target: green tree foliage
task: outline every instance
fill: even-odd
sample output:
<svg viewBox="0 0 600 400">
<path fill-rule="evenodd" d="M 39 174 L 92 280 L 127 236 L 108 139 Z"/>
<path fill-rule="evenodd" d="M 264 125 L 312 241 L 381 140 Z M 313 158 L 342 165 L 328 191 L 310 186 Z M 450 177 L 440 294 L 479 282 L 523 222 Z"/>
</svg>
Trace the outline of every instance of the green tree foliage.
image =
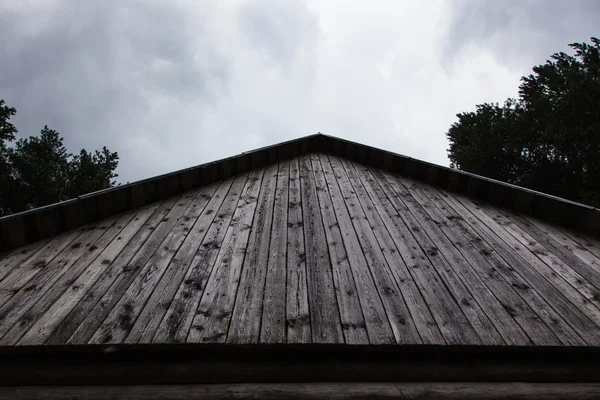
<svg viewBox="0 0 600 400">
<path fill-rule="evenodd" d="M 10 117 L 16 114 L 16 110 L 5 105 L 4 100 L 0 100 L 0 216 L 9 214 L 66 200 L 80 195 L 114 186 L 119 158 L 117 152 L 110 152 L 105 146 L 101 151 L 89 152 L 83 148 L 78 155 L 68 153 L 58 132 L 52 130 L 45 126 L 38 137 L 21 138 L 15 141 L 17 130 L 10 122 Z"/>
<path fill-rule="evenodd" d="M 486 103 L 477 106 L 475 111 L 458 114 L 458 121 L 452 125 L 447 133 L 450 144 L 448 152 L 452 167 L 599 207 L 600 203 L 600 39 L 591 38 L 591 44 L 583 43 L 570 44 L 575 54 L 555 53 L 545 64 L 533 67 L 533 73 L 521 79 L 518 99 L 508 99 L 503 105 Z"/>
</svg>

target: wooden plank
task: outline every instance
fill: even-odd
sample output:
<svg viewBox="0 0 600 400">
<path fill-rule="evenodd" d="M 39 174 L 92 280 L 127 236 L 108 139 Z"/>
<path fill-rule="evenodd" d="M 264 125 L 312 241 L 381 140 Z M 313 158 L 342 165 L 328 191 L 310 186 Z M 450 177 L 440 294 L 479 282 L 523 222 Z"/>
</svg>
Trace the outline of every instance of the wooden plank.
<svg viewBox="0 0 600 400">
<path fill-rule="evenodd" d="M 551 305 L 548 301 L 554 297 L 553 287 L 546 282 L 542 276 L 532 271 L 529 266 L 525 264 L 523 260 L 513 254 L 511 249 L 498 238 L 488 229 L 480 224 L 470 212 L 459 204 L 455 204 L 451 199 L 450 195 L 430 188 L 429 196 L 438 206 L 455 227 L 460 230 L 475 248 L 489 259 L 496 272 L 489 271 L 491 275 L 500 274 L 531 307 L 539 319 L 543 321 L 561 341 L 564 345 L 585 345 L 585 342 Z M 542 292 L 549 295 L 542 295 L 531 286 L 541 282 L 546 284 Z M 570 303 L 565 305 L 572 308 Z"/>
<path fill-rule="evenodd" d="M 594 236 L 580 232 L 564 227 L 560 227 L 559 230 L 564 234 L 576 242 L 591 253 L 596 257 L 600 258 L 600 240 Z"/>
<path fill-rule="evenodd" d="M 362 180 L 358 175 L 356 168 L 362 168 L 348 160 L 340 159 L 341 164 L 347 175 L 357 198 L 363 209 L 368 227 L 365 225 L 365 230 L 372 230 L 382 254 L 386 261 L 388 270 L 384 272 L 387 281 L 386 285 L 393 291 L 386 294 L 394 301 L 403 302 L 406 306 L 402 304 L 394 305 L 392 309 L 401 310 L 396 316 L 401 324 L 404 319 L 414 324 L 419 338 L 415 338 L 415 342 L 422 342 L 426 344 L 445 344 L 445 341 L 419 290 L 410 275 L 404 262 L 397 249 L 378 212 L 378 206 L 381 210 L 381 203 L 375 204 L 379 199 L 371 199 Z M 337 161 L 330 156 L 331 160 Z M 402 307 L 407 308 L 405 312 Z"/>
<path fill-rule="evenodd" d="M 194 199 L 178 224 L 173 230 L 177 230 L 184 239 L 141 312 L 126 339 L 125 343 L 149 343 L 153 336 L 171 303 L 185 276 L 196 252 L 203 240 L 209 225 L 211 224 L 215 217 L 214 209 L 219 207 L 223 198 L 231 186 L 231 181 L 227 183 L 211 184 L 201 188 L 198 196 Z M 214 195 L 219 190 L 218 196 Z"/>
<path fill-rule="evenodd" d="M 288 213 L 290 166 L 289 161 L 282 161 L 279 165 L 274 203 L 270 246 L 264 296 L 260 338 L 260 343 L 285 343 L 286 339 L 286 255 L 288 236 Z"/>
<path fill-rule="evenodd" d="M 215 201 L 221 201 L 220 205 L 211 204 L 207 211 L 216 209 L 216 217 L 210 225 L 192 261 L 183 283 L 179 288 L 174 299 L 157 330 L 153 339 L 153 343 L 178 343 L 185 342 L 209 276 L 223 242 L 227 230 L 232 219 L 241 194 L 248 178 L 248 173 L 243 173 L 225 182 L 229 190 L 224 194 L 219 191 L 214 197 Z"/>
<path fill-rule="evenodd" d="M 228 228 L 214 266 L 209 277 L 190 331 L 187 338 L 187 342 L 221 342 L 225 341 L 237 290 L 251 227 L 263 176 L 265 169 L 259 169 L 251 172 L 243 191 L 232 221 Z"/>
<path fill-rule="evenodd" d="M 531 255 L 528 260 L 530 262 L 535 262 L 536 268 L 541 269 L 547 272 L 546 277 L 552 282 L 560 286 L 565 294 L 571 294 L 571 300 L 577 303 L 596 324 L 600 326 L 600 292 L 580 275 L 564 263 L 532 237 L 521 229 L 511 221 L 498 212 L 499 210 L 489 208 L 482 204 L 478 206 L 490 217 L 497 222 L 514 237 L 521 246 L 528 250 Z M 533 260 L 542 260 L 541 264 Z"/>
<path fill-rule="evenodd" d="M 107 229 L 120 222 L 121 216 L 114 216 L 93 228 L 88 226 L 85 232 L 77 236 L 77 241 L 71 244 L 48 264 L 28 282 L 26 286 L 20 289 L 14 288 L 18 293 L 0 307 L 0 337 L 4 337 L 17 323 L 25 325 L 33 323 L 38 316 L 27 311 L 31 308 L 51 290 L 64 274 L 72 269 L 80 257 L 87 256 L 91 247 L 95 253 L 94 247 L 97 240 L 102 238 Z M 4 344 L 4 339 L 0 339 L 0 344 Z"/>
<path fill-rule="evenodd" d="M 392 333 L 381 304 L 374 304 L 374 295 L 379 300 L 377 292 L 372 282 L 364 282 L 368 276 L 369 272 L 363 258 L 363 269 L 357 277 L 351 265 L 351 260 L 355 261 L 358 257 L 356 252 L 360 252 L 360 247 L 348 250 L 345 245 L 342 232 L 350 234 L 344 230 L 349 226 L 353 233 L 352 224 L 339 220 L 335 207 L 332 203 L 337 200 L 334 194 L 330 192 L 317 154 L 311 154 L 312 171 L 329 252 L 333 274 L 333 280 L 340 313 L 340 319 L 345 342 L 349 344 L 367 344 L 371 340 L 376 343 L 382 340 L 386 343 L 383 322 L 387 324 L 389 334 L 387 343 L 389 343 Z M 370 287 L 364 288 L 370 283 Z M 383 314 L 383 318 L 378 316 Z"/>
<path fill-rule="evenodd" d="M 259 343 L 264 291 L 268 265 L 275 195 L 279 165 L 275 163 L 266 167 L 262 181 L 258 202 L 251 225 L 251 229 L 242 266 L 237 292 L 232 310 L 232 314 L 226 339 L 227 343 Z"/>
<path fill-rule="evenodd" d="M 16 344 L 20 339 L 32 326 L 51 306 L 56 301 L 76 282 L 80 276 L 87 268 L 109 245 L 114 240 L 121 234 L 123 230 L 135 216 L 135 211 L 130 211 L 120 215 L 116 222 L 106 229 L 99 238 L 75 259 L 73 263 L 69 264 L 61 269 L 54 277 L 51 281 L 47 282 L 44 294 L 40 296 L 38 300 L 18 321 L 15 325 L 2 339 L 2 343 L 9 344 Z M 33 339 L 35 342 L 35 335 Z"/>
<path fill-rule="evenodd" d="M 22 288 L 37 274 L 44 270 L 48 265 L 52 263 L 61 252 L 77 239 L 89 228 L 94 225 L 89 225 L 82 228 L 72 231 L 60 234 L 53 238 L 30 258 L 14 267 L 0 282 L 0 290 L 3 290 L 16 292 Z"/>
<path fill-rule="evenodd" d="M 300 182 L 300 169 L 297 157 L 290 162 L 289 197 L 287 235 L 287 255 L 286 304 L 286 329 L 288 343 L 311 343 L 310 315 L 309 313 L 306 258 L 302 208 L 303 210 Z"/>
<path fill-rule="evenodd" d="M 473 288 L 477 287 L 476 281 L 484 284 L 483 291 L 488 287 L 488 292 L 492 293 L 504 310 L 510 314 L 511 320 L 507 321 L 500 319 L 498 324 L 507 324 L 498 329 L 502 333 L 502 328 L 506 328 L 505 335 L 511 334 L 511 330 L 507 329 L 506 325 L 517 322 L 519 328 L 514 335 L 521 335 L 521 340 L 530 341 L 538 345 L 561 345 L 560 341 L 517 292 L 499 273 L 493 266 L 489 252 L 480 252 L 476 246 L 470 242 L 460 229 L 453 223 L 455 214 L 449 213 L 447 209 L 442 210 L 438 204 L 440 199 L 432 195 L 430 187 L 413 182 L 410 192 L 432 219 L 439 222 L 439 227 L 453 243 L 455 247 L 469 262 L 470 269 L 465 272 L 464 276 Z M 490 299 L 489 304 L 493 304 L 494 299 Z M 511 339 L 506 339 L 507 343 L 511 343 Z M 493 315 L 492 311 L 487 315 Z"/>
<path fill-rule="evenodd" d="M 363 259 L 366 263 L 365 271 L 370 272 L 375 290 L 383 307 L 383 316 L 393 331 L 388 333 L 386 325 L 385 335 L 394 334 L 386 339 L 400 344 L 417 343 L 422 343 L 413 320 L 392 274 L 381 248 L 373 231 L 373 227 L 369 222 L 358 197 L 356 191 L 339 159 L 335 157 L 322 156 L 321 159 L 327 180 L 331 181 L 330 190 L 332 195 L 338 196 L 345 208 L 346 213 L 342 210 L 342 219 L 349 223 L 356 235 L 347 242 L 348 247 L 355 246 L 362 249 Z M 349 215 L 349 221 L 344 217 Z"/>
<path fill-rule="evenodd" d="M 546 229 L 542 229 L 543 222 L 530 221 L 519 215 L 502 210 L 502 214 L 513 222 L 523 230 L 533 237 L 563 262 L 584 278 L 597 289 L 600 289 L 600 259 L 597 260 L 592 254 L 585 250 L 581 252 L 577 247 L 566 249 L 550 232 L 546 224 Z M 562 240 L 563 243 L 567 240 Z M 566 241 L 571 244 L 573 243 Z"/>
<path fill-rule="evenodd" d="M 385 180 L 378 171 L 357 166 L 356 169 L 370 197 L 377 209 L 386 228 L 393 239 L 398 252 L 405 264 L 398 264 L 394 270 L 397 274 L 397 279 L 402 283 L 414 281 L 426 302 L 443 336 L 448 344 L 482 343 L 463 313 L 455 301 L 445 301 L 451 295 L 413 234 L 404 218 L 406 214 L 402 205 Z M 404 270 L 403 265 L 408 267 Z"/>
<path fill-rule="evenodd" d="M 199 196 L 201 191 L 197 190 L 190 196 L 181 200 L 177 205 L 184 211 L 174 222 L 169 233 L 164 240 L 158 247 L 155 252 L 115 305 L 89 342 L 96 344 L 107 343 L 119 343 L 123 342 L 134 325 L 142 310 L 165 271 L 184 240 L 186 232 L 183 228 L 188 226 L 182 226 L 178 224 L 181 217 L 191 211 L 190 207 L 195 198 Z"/>
<path fill-rule="evenodd" d="M 38 302 L 30 312 L 41 315 L 38 319 L 17 343 L 25 345 L 43 344 L 94 284 L 99 276 L 114 268 L 119 268 L 112 263 L 156 209 L 158 204 L 140 209 L 124 228 L 114 236 L 112 240 L 81 274 L 78 278 L 64 276 L 63 279 L 67 279 L 67 283 L 74 280 L 57 300 L 53 302 L 47 310 L 42 314 L 41 303 L 50 303 L 56 296 L 52 293 L 48 293 L 44 297 L 45 302 Z M 18 331 L 21 333 L 25 331 L 25 326 L 20 325 Z M 81 258 L 77 263 L 82 263 Z"/>
<path fill-rule="evenodd" d="M 551 300 L 553 306 L 561 307 L 560 312 L 563 317 L 576 328 L 577 332 L 589 343 L 599 343 L 598 327 L 594 322 L 588 311 L 583 305 L 585 301 L 584 297 L 564 280 L 559 278 L 557 274 L 525 247 L 501 225 L 493 219 L 478 206 L 465 197 L 455 195 L 454 199 L 476 216 L 483 226 L 487 226 L 507 245 L 508 249 L 503 256 L 517 256 L 524 261 L 524 268 L 518 270 L 522 273 L 528 273 L 532 269 L 536 274 L 529 274 L 531 287 L 543 293 L 543 297 Z M 513 268 L 520 264 L 510 263 Z"/>
<path fill-rule="evenodd" d="M 312 171 L 310 157 L 304 154 L 299 160 L 300 180 L 300 187 L 302 202 L 302 225 L 304 229 L 304 240 L 306 256 L 307 283 L 312 343 L 342 343 L 344 339 L 340 319 L 340 314 L 336 297 L 329 253 L 315 185 L 315 179 Z"/>
<path fill-rule="evenodd" d="M 600 394 L 600 383 L 523 383 L 519 382 L 485 383 L 462 382 L 458 383 L 368 383 L 364 382 L 344 383 L 313 383 L 280 384 L 276 383 L 250 383 L 191 385 L 143 385 L 99 386 L 9 386 L 0 388 L 0 396 L 7 398 L 32 399 L 68 399 L 81 398 L 108 399 L 124 398 L 145 400 L 160 399 L 168 400 L 198 398 L 208 400 L 215 399 L 260 399 L 271 400 L 289 398 L 300 400 L 336 399 L 391 399 L 414 400 L 430 399 L 445 400 L 477 400 L 481 399 L 500 400 L 529 399 L 561 400 L 566 398 L 576 400 L 596 400 Z"/>
<path fill-rule="evenodd" d="M 0 282 L 15 269 L 32 258 L 37 256 L 38 253 L 49 243 L 50 239 L 47 239 L 26 245 L 5 253 L 0 262 Z"/>
<path fill-rule="evenodd" d="M 589 242 L 582 238 L 583 239 L 581 244 L 575 239 L 561 229 L 561 227 L 555 226 L 540 220 L 538 220 L 528 216 L 521 216 L 527 221 L 532 224 L 536 224 L 539 229 L 557 242 L 567 251 L 571 252 L 580 259 L 592 266 L 595 271 L 600 273 L 600 253 L 596 254 L 593 249 L 593 245 Z"/>
<path fill-rule="evenodd" d="M 384 172 L 384 177 L 390 185 L 391 189 L 400 203 L 404 207 L 401 213 L 405 217 L 413 232 L 440 276 L 451 292 L 452 297 L 445 299 L 449 302 L 454 301 L 460 305 L 474 329 L 485 344 L 494 345 L 502 345 L 507 343 L 491 321 L 485 310 L 483 310 L 478 290 L 471 290 L 461 278 L 460 272 L 465 268 L 464 261 L 460 256 L 454 253 L 455 249 L 443 235 L 435 223 L 427 219 L 420 207 L 395 176 Z"/>
<path fill-rule="evenodd" d="M 187 208 L 185 204 L 191 202 L 191 194 L 185 194 L 179 197 L 172 198 L 164 202 L 149 222 L 153 222 L 141 229 L 151 232 L 137 253 L 135 247 L 126 250 L 127 257 L 119 259 L 123 272 L 105 291 L 89 292 L 94 296 L 87 296 L 80 304 L 85 303 L 86 307 L 76 307 L 77 312 L 87 309 L 91 302 L 93 307 L 87 314 L 83 320 L 68 339 L 66 343 L 73 344 L 87 343 L 96 332 L 114 307 L 124 294 L 131 284 L 139 275 L 183 213 Z M 106 282 L 97 282 L 93 290 L 104 286 Z M 128 258 L 134 253 L 133 259 Z"/>
<path fill-rule="evenodd" d="M 157 225 L 160 221 L 164 219 L 167 213 L 161 213 L 161 205 L 156 203 L 156 209 L 152 215 L 136 233 L 134 237 L 130 240 L 112 263 L 112 268 L 107 269 L 104 273 L 100 275 L 94 284 L 57 327 L 45 343 L 52 344 L 65 344 L 85 318 L 89 316 L 98 303 L 99 299 L 108 291 L 111 285 L 134 268 L 128 265 L 136 253 L 153 231 L 148 228 Z M 98 326 L 101 322 L 102 321 L 98 321 Z"/>
</svg>

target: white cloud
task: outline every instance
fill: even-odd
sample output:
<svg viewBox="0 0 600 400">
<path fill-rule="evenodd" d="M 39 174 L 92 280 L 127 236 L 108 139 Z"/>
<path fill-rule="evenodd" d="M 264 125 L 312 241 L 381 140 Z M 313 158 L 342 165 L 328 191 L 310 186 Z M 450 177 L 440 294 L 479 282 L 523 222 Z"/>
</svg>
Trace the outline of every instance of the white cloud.
<svg viewBox="0 0 600 400">
<path fill-rule="evenodd" d="M 373 1 L 367 8 L 364 2 L 323 0 L 193 1 L 148 1 L 78 2 L 76 7 L 66 1 L 36 2 L 11 1 L 0 13 L 0 51 L 3 67 L 0 76 L 0 95 L 19 110 L 15 121 L 22 135 L 36 134 L 45 123 L 63 134 L 70 149 L 108 147 L 122 156 L 119 171 L 122 181 L 140 179 L 236 154 L 247 150 L 320 131 L 441 164 L 447 164 L 445 133 L 458 112 L 473 109 L 478 102 L 499 101 L 516 94 L 519 77 L 531 69 L 530 46 L 515 47 L 507 57 L 503 54 L 516 29 L 522 27 L 522 40 L 537 39 L 540 31 L 524 25 L 531 7 L 507 13 L 489 35 L 472 16 L 473 5 L 463 1 Z M 547 55 L 562 48 L 571 40 L 571 30 L 563 37 L 557 33 L 547 45 Z M 485 9 L 494 5 L 476 7 L 478 15 L 491 15 Z M 552 23 L 553 16 L 549 15 L 540 28 Z M 593 31 L 576 40 L 586 41 Z"/>
</svg>

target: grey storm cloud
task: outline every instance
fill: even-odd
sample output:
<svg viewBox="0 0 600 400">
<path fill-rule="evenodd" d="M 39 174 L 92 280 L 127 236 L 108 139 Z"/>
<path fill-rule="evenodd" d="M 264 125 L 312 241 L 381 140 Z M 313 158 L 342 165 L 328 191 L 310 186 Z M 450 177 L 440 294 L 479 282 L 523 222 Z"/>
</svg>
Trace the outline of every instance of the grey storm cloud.
<svg viewBox="0 0 600 400">
<path fill-rule="evenodd" d="M 600 2 L 587 0 L 509 0 L 503 1 L 481 0 L 452 0 L 449 8 L 448 33 L 443 43 L 445 58 L 450 60 L 466 46 L 474 44 L 479 47 L 492 50 L 502 62 L 513 65 L 520 65 L 524 63 L 531 66 L 542 63 L 552 54 L 561 51 L 567 51 L 569 43 L 589 41 L 591 36 L 598 35 L 598 23 L 600 19 Z"/>
<path fill-rule="evenodd" d="M 22 136 L 36 135 L 45 124 L 63 134 L 67 148 L 75 152 L 84 147 L 91 150 L 105 146 L 120 153 L 119 181 L 125 182 L 154 176 L 319 131 L 441 164 L 447 164 L 445 133 L 457 114 L 485 101 L 500 101 L 516 93 L 519 77 L 571 42 L 588 40 L 595 32 L 600 3 L 585 0 L 561 1 L 508 0 L 501 2 L 466 0 L 376 0 L 367 7 L 359 0 L 141 0 L 74 1 L 60 0 L 5 0 L 0 3 L 0 97 L 19 110 L 14 121 Z"/>
</svg>

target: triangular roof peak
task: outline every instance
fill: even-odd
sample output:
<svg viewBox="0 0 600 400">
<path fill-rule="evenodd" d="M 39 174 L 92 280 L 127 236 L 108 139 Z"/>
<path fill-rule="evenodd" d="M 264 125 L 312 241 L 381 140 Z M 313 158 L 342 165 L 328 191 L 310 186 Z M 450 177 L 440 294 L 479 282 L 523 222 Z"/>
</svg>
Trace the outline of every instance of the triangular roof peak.
<svg viewBox="0 0 600 400">
<path fill-rule="evenodd" d="M 242 153 L 235 156 L 81 196 L 67 201 L 0 218 L 0 250 L 6 250 L 37 241 L 129 209 L 137 208 L 149 203 L 256 168 L 311 152 L 325 152 L 406 176 L 518 211 L 534 215 L 539 218 L 595 234 L 600 233 L 600 210 L 585 205 L 473 174 L 430 163 L 380 149 L 324 134 L 315 134 Z"/>
</svg>

